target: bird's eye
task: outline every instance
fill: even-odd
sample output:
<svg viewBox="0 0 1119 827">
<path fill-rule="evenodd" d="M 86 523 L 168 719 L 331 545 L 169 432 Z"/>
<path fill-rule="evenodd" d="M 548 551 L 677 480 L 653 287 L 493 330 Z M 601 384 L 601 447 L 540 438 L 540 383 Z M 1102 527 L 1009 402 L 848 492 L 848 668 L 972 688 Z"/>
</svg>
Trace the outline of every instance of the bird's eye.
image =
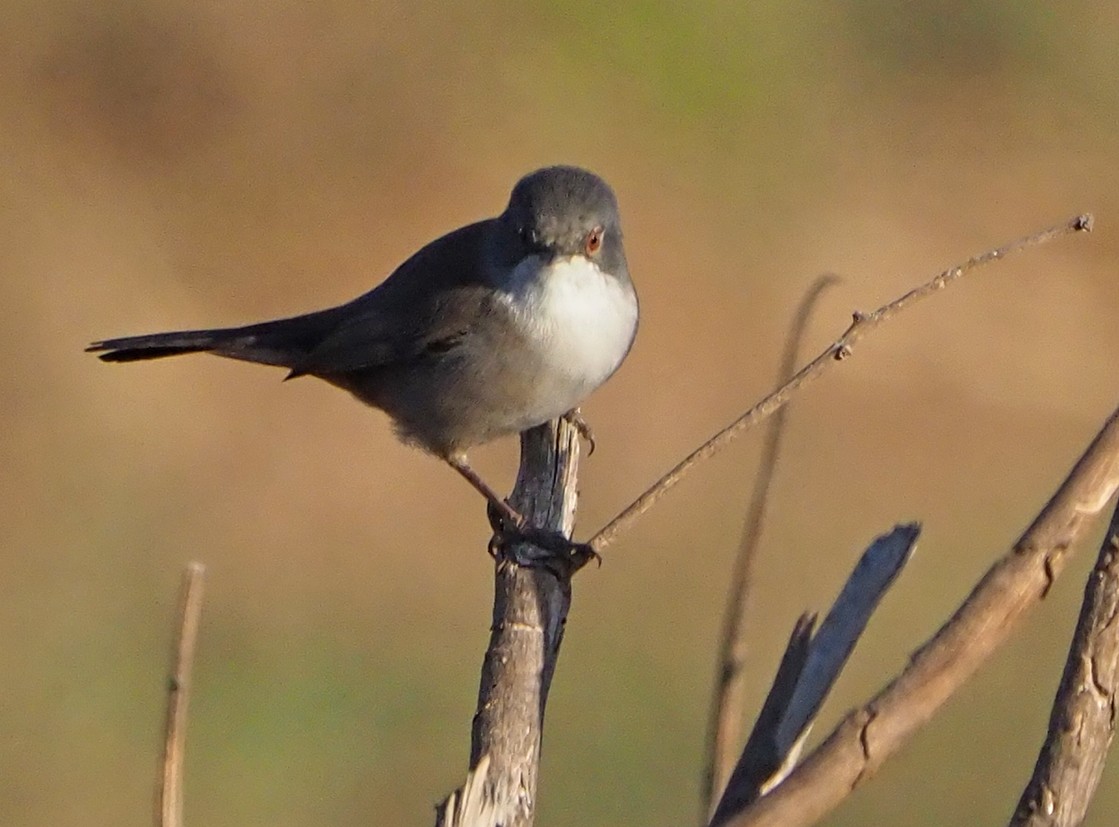
<svg viewBox="0 0 1119 827">
<path fill-rule="evenodd" d="M 597 254 L 602 247 L 604 236 L 604 227 L 597 226 L 589 232 L 586 238 L 585 245 L 585 250 L 587 254 L 592 256 Z"/>
</svg>

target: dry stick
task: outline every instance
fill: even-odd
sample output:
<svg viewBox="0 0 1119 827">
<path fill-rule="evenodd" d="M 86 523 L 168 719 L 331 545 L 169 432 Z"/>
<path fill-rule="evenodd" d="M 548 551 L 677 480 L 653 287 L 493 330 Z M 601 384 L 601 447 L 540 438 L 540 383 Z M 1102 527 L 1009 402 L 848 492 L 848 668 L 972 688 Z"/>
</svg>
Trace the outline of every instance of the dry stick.
<svg viewBox="0 0 1119 827">
<path fill-rule="evenodd" d="M 1071 827 L 1082 822 L 1100 779 L 1116 725 L 1115 713 L 1119 688 L 1119 510 L 1118 506 L 1114 512 L 1094 569 L 1088 579 L 1079 619 L 1050 718 L 1047 739 L 1040 752 L 1034 771 L 1010 823 L 1014 827 Z"/>
<path fill-rule="evenodd" d="M 499 552 L 495 573 L 495 590 L 491 638 L 484 658 L 477 708 L 472 727 L 471 768 L 477 768 L 484 757 L 489 758 L 488 783 L 493 785 L 496 812 L 513 813 L 502 827 L 529 827 L 534 819 L 541 739 L 545 707 L 571 600 L 571 577 L 581 564 L 578 559 L 567 560 L 524 542 Z M 570 536 L 574 524 L 579 445 L 577 429 L 564 419 L 529 430 L 521 436 L 521 466 L 510 504 L 533 525 Z"/>
<path fill-rule="evenodd" d="M 877 771 L 881 764 L 905 743 L 978 668 L 1008 636 L 1027 611 L 1043 599 L 1065 563 L 1067 553 L 1119 487 L 1119 410 L 1115 411 L 1058 490 L 1012 549 L 991 567 L 949 621 L 913 655 L 904 671 L 867 704 L 848 713 L 827 739 L 782 784 L 727 822 L 734 827 L 798 827 L 816 822 Z"/>
<path fill-rule="evenodd" d="M 869 314 L 855 313 L 852 322 L 842 336 L 797 373 L 791 380 L 765 398 L 686 457 L 617 515 L 590 540 L 590 545 L 601 552 L 669 490 L 673 487 L 699 462 L 713 455 L 748 428 L 759 423 L 786 403 L 799 388 L 820 375 L 833 363 L 848 358 L 855 344 L 869 332 L 911 304 L 936 292 L 976 268 L 1074 232 L 1091 230 L 1092 222 L 1091 214 L 1083 214 L 1057 225 L 976 256 L 939 274 L 931 280 Z"/>
<path fill-rule="evenodd" d="M 169 678 L 162 761 L 157 779 L 155 824 L 159 827 L 181 827 L 183 820 L 183 764 L 191 674 L 198 633 L 201 611 L 205 568 L 201 563 L 189 563 L 182 576 L 177 617 L 176 637 L 172 651 L 172 670 Z"/>
<path fill-rule="evenodd" d="M 910 558 L 920 531 L 918 524 L 904 524 L 875 539 L 862 555 L 818 631 L 808 641 L 801 638 L 812 631 L 804 616 L 799 620 L 764 707 L 711 819 L 711 825 L 718 825 L 775 786 L 790 772 L 818 712 L 866 627 L 871 615 Z M 790 660 L 797 662 L 796 673 L 790 677 L 783 675 Z"/>
<path fill-rule="evenodd" d="M 701 822 L 707 824 L 739 754 L 745 699 L 744 665 L 747 652 L 745 624 L 753 567 L 760 539 L 789 407 L 783 406 L 777 411 L 768 429 L 743 531 L 730 582 L 719 647 L 715 684 L 708 729 L 707 758 L 704 774 Z M 820 295 L 840 280 L 833 273 L 817 277 L 800 302 L 787 336 L 778 374 L 778 385 L 785 383 L 795 372 L 799 351 L 811 313 Z"/>
</svg>

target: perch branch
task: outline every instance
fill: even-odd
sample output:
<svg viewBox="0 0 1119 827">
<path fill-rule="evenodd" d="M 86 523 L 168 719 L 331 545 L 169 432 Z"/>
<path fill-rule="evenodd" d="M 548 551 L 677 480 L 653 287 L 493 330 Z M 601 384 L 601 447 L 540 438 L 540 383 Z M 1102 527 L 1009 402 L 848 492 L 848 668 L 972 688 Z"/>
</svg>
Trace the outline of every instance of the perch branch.
<svg viewBox="0 0 1119 827">
<path fill-rule="evenodd" d="M 977 669 L 1008 636 L 1027 611 L 1043 599 L 1066 561 L 1067 553 L 1119 486 L 1119 409 L 1110 418 L 1051 499 L 1011 550 L 990 568 L 948 622 L 912 656 L 902 673 L 865 705 L 848 713 L 827 739 L 782 783 L 726 823 L 735 827 L 797 827 L 814 823 L 875 773 L 882 763 L 906 742 Z"/>
<path fill-rule="evenodd" d="M 757 554 L 789 407 L 785 405 L 777 411 L 768 428 L 741 539 L 732 572 L 720 641 L 707 741 L 707 759 L 703 780 L 702 822 L 706 823 L 725 786 L 738 754 L 744 711 L 745 683 L 743 670 L 747 654 L 746 619 L 754 560 Z M 778 385 L 785 383 L 795 372 L 799 352 L 809 319 L 818 299 L 829 286 L 838 283 L 839 278 L 831 273 L 817 278 L 809 287 L 799 305 L 787 336 L 778 374 Z"/>
<path fill-rule="evenodd" d="M 803 616 L 798 623 L 762 712 L 711 820 L 711 825 L 718 825 L 775 786 L 791 771 L 800 749 L 824 700 L 834 684 L 879 602 L 910 558 L 920 531 L 917 524 L 897 525 L 890 533 L 878 537 L 862 555 L 818 631 L 808 640 L 812 627 Z M 786 676 L 785 664 L 792 659 L 800 665 L 794 674 Z M 805 652 L 791 657 L 793 650 Z"/>
<path fill-rule="evenodd" d="M 156 789 L 156 827 L 183 827 L 183 763 L 192 666 L 196 647 L 201 612 L 205 569 L 201 563 L 190 563 L 182 575 L 177 615 L 176 637 L 172 651 L 172 669 L 169 677 L 163 751 Z"/>
<path fill-rule="evenodd" d="M 1092 215 L 1084 214 L 1074 217 L 1063 223 L 1022 238 L 969 259 L 963 263 L 945 270 L 930 280 L 869 314 L 856 312 L 850 325 L 844 333 L 781 387 L 763 399 L 687 456 L 611 520 L 591 538 L 590 544 L 596 551 L 601 552 L 687 474 L 697 464 L 715 454 L 747 429 L 761 422 L 786 403 L 799 388 L 817 378 L 835 362 L 842 361 L 851 355 L 854 345 L 867 334 L 910 305 L 937 292 L 974 269 L 1074 232 L 1091 231 Z"/>
<path fill-rule="evenodd" d="M 502 827 L 529 827 L 534 819 L 541 740 L 545 708 L 571 601 L 571 578 L 582 562 L 576 559 L 568 560 L 524 542 L 498 548 L 495 569 L 495 591 L 491 637 L 484 657 L 477 707 L 472 726 L 471 768 L 477 772 L 484 755 L 488 760 L 488 782 L 494 790 L 496 810 L 512 814 Z M 570 537 L 574 525 L 579 448 L 578 430 L 565 418 L 527 431 L 521 437 L 521 466 L 510 504 L 534 526 Z"/>
<path fill-rule="evenodd" d="M 1119 511 L 1116 507 L 1094 568 L 1088 579 L 1078 622 L 1050 718 L 1047 738 L 1041 750 L 1032 776 L 1010 821 L 1011 827 L 1070 827 L 1081 824 L 1100 779 L 1116 725 L 1116 701 L 1119 690 Z"/>
</svg>

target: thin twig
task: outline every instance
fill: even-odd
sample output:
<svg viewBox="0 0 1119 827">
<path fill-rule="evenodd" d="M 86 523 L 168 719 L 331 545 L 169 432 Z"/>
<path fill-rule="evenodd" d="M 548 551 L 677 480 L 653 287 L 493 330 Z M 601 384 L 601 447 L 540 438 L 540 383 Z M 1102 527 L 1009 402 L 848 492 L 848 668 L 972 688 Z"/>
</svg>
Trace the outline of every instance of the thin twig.
<svg viewBox="0 0 1119 827">
<path fill-rule="evenodd" d="M 1099 782 L 1116 726 L 1116 708 L 1119 695 L 1119 510 L 1118 506 L 1114 511 L 1095 566 L 1087 581 L 1079 619 L 1050 717 L 1047 738 L 1039 754 L 1033 773 L 1010 822 L 1011 827 L 1073 827 L 1082 823 Z"/>
<path fill-rule="evenodd" d="M 200 562 L 189 563 L 182 576 L 177 614 L 176 637 L 172 651 L 172 670 L 169 678 L 162 761 L 157 779 L 155 824 L 159 827 L 183 827 L 183 764 L 192 666 L 197 642 L 201 611 L 205 568 Z"/>
<path fill-rule="evenodd" d="M 731 576 L 717 659 L 716 676 L 708 730 L 707 757 L 703 781 L 702 823 L 706 823 L 725 786 L 738 754 L 744 713 L 745 684 L 744 667 L 747 651 L 745 624 L 754 563 L 759 545 L 789 407 L 783 405 L 773 417 L 767 432 L 743 531 Z M 824 274 L 812 283 L 801 300 L 787 336 L 778 374 L 778 386 L 788 381 L 795 371 L 800 349 L 809 319 L 818 299 L 827 288 L 840 280 L 835 274 Z"/>
<path fill-rule="evenodd" d="M 784 782 L 726 823 L 734 827 L 797 827 L 813 824 L 877 771 L 994 652 L 1032 607 L 1042 601 L 1066 562 L 1068 553 L 1119 487 L 1119 410 L 1115 411 L 1054 495 L 1008 553 L 990 568 L 950 620 L 912 656 L 904 671 L 865 705 L 847 714 L 832 733 Z"/>
<path fill-rule="evenodd" d="M 791 681 L 782 676 L 787 652 L 764 708 L 711 819 L 711 825 L 718 825 L 774 787 L 790 772 L 817 714 L 865 629 L 871 615 L 910 558 L 920 532 L 918 524 L 898 525 L 890 532 L 875 539 L 860 558 L 828 614 L 798 660 L 800 665 Z M 795 631 L 789 647 L 805 648 Z M 796 629 L 805 625 L 803 616 Z"/>
<path fill-rule="evenodd" d="M 931 280 L 869 314 L 855 313 L 851 324 L 839 338 L 797 373 L 791 380 L 762 400 L 691 453 L 606 524 L 589 542 L 600 553 L 669 490 L 673 487 L 699 462 L 715 454 L 747 429 L 759 423 L 779 409 L 800 387 L 817 378 L 834 362 L 841 361 L 851 355 L 854 345 L 867 334 L 908 306 L 942 289 L 970 271 L 1013 254 L 1075 232 L 1091 230 L 1092 216 L 1084 213 L 1057 225 L 976 256 L 939 274 Z"/>
</svg>

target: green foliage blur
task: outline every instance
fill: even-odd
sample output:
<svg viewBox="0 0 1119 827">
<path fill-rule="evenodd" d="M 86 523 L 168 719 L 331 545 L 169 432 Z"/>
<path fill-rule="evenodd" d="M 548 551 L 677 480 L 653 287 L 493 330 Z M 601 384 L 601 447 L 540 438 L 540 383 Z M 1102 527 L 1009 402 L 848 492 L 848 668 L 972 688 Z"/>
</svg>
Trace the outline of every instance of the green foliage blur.
<svg viewBox="0 0 1119 827">
<path fill-rule="evenodd" d="M 841 331 L 853 309 L 870 309 L 967 256 L 1090 209 L 1098 230 L 988 268 L 890 323 L 794 405 L 751 609 L 751 701 L 756 709 L 795 616 L 826 606 L 864 545 L 896 521 L 924 521 L 918 555 L 882 607 L 823 714 L 816 737 L 893 675 L 1033 516 L 1115 404 L 1119 175 L 1119 9 L 1103 0 L 1066 4 L 985 0 L 637 3 L 186 2 L 182 0 L 9 0 L 0 64 L 0 620 L 0 825 L 149 824 L 174 598 L 182 565 L 199 559 L 210 568 L 187 749 L 186 818 L 193 826 L 431 824 L 433 804 L 461 781 L 491 605 L 486 523 L 478 498 L 439 463 L 396 443 L 383 416 L 312 380 L 280 384 L 281 373 L 204 357 L 132 366 L 103 366 L 81 349 L 96 337 L 253 321 L 338 303 L 373 286 L 413 249 L 450 228 L 498 212 L 520 174 L 556 161 L 589 166 L 618 190 L 643 316 L 638 342 L 624 369 L 585 406 L 599 449 L 584 465 L 579 535 L 586 536 L 686 452 L 771 387 L 785 324 L 801 293 L 821 271 L 842 275 L 811 327 L 813 353 Z M 704 731 L 719 615 L 757 451 L 756 434 L 710 463 L 580 578 L 547 720 L 540 825 L 695 824 Z M 1034 763 L 1093 547 L 1089 546 L 1007 649 L 892 763 L 825 823 L 913 826 L 1005 822 Z M 480 470 L 499 487 L 511 486 L 516 458 L 512 440 L 476 452 Z M 1088 825 L 1110 825 L 1119 802 L 1119 772 L 1109 767 Z"/>
</svg>

